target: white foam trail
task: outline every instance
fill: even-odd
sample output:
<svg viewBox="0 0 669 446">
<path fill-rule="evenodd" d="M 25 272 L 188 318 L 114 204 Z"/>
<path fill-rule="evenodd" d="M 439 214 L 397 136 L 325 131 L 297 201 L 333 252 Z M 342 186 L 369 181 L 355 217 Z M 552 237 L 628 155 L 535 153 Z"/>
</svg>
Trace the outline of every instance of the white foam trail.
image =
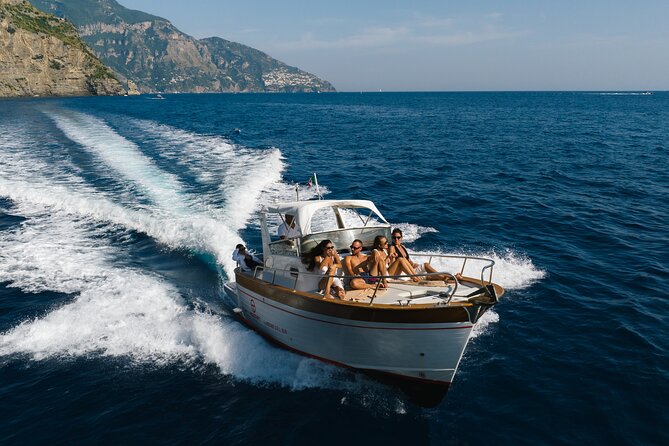
<svg viewBox="0 0 669 446">
<path fill-rule="evenodd" d="M 145 142 L 155 143 L 162 157 L 179 166 L 181 171 L 188 172 L 197 178 L 200 183 L 205 184 L 219 185 L 221 180 L 236 166 L 242 170 L 247 171 L 242 164 L 236 164 L 234 160 L 238 150 L 228 139 L 217 135 L 201 135 L 166 125 L 147 120 L 131 120 L 125 124 L 137 128 L 142 132 Z"/>
<path fill-rule="evenodd" d="M 16 152 L 4 151 L 0 157 L 0 194 L 15 202 L 12 211 L 28 218 L 17 230 L 0 232 L 0 280 L 25 292 L 56 291 L 74 295 L 73 300 L 35 320 L 27 321 L 0 335 L 0 355 L 27 354 L 37 359 L 56 356 L 100 355 L 130 357 L 137 361 L 166 364 L 176 361 L 203 361 L 216 364 L 222 372 L 259 385 L 282 385 L 293 389 L 312 388 L 358 389 L 361 385 L 358 377 L 336 368 L 271 347 L 257 335 L 238 324 L 200 311 L 189 310 L 174 287 L 157 277 L 129 268 L 111 266 L 115 259 L 124 256 L 104 243 L 104 236 L 93 236 L 100 220 L 143 232 L 172 247 L 195 247 L 215 253 L 231 235 L 219 226 L 213 228 L 194 220 L 157 218 L 149 210 L 124 208 L 89 188 L 78 178 L 29 156 L 25 147 L 15 144 Z M 51 184 L 51 177 L 60 177 L 56 184 Z"/>
<path fill-rule="evenodd" d="M 492 259 L 495 263 L 493 269 L 492 280 L 508 290 L 525 288 L 545 277 L 545 271 L 537 268 L 529 258 L 519 255 L 509 249 L 502 256 L 496 252 L 473 253 L 433 251 L 422 251 L 412 252 L 412 260 L 419 262 L 429 260 L 430 255 L 466 255 Z M 433 257 L 431 263 L 439 271 L 459 272 L 462 265 L 462 260 L 437 257 Z M 479 278 L 481 269 L 486 263 L 486 261 L 468 260 L 463 273 L 466 276 Z M 483 278 L 488 279 L 488 271 Z"/>
<path fill-rule="evenodd" d="M 217 203 L 222 197 L 226 204 L 217 217 L 236 230 L 244 229 L 249 221 L 257 222 L 255 213 L 262 205 L 278 201 L 291 201 L 295 199 L 295 186 L 282 181 L 282 174 L 285 169 L 285 163 L 279 150 L 275 148 L 267 149 L 249 149 L 234 144 L 227 138 L 217 135 L 202 135 L 146 120 L 140 120 L 129 124 L 139 127 L 143 135 L 159 141 L 160 145 L 157 149 L 163 157 L 170 160 L 192 174 L 202 183 L 217 185 L 219 196 L 214 199 Z M 310 199 L 315 197 L 315 188 L 309 189 L 302 185 L 298 187 L 300 199 Z M 327 194 L 327 188 L 321 191 Z"/>
<path fill-rule="evenodd" d="M 117 133 L 102 120 L 82 113 L 62 111 L 58 113 L 51 112 L 47 113 L 68 138 L 84 147 L 119 174 L 138 185 L 140 189 L 157 203 L 159 208 L 180 215 L 188 215 L 192 212 L 183 197 L 182 187 L 177 177 L 163 171 L 156 166 L 151 159 L 145 156 L 134 143 L 121 136 Z"/>
<path fill-rule="evenodd" d="M 203 171 L 209 170 L 219 184 L 225 199 L 225 207 L 218 205 L 220 198 L 206 202 L 199 196 L 188 196 L 176 177 L 163 171 L 148 157 L 141 152 L 136 144 L 117 133 L 102 120 L 81 113 L 71 112 L 49 112 L 50 116 L 66 136 L 96 155 L 106 164 L 125 178 L 139 185 L 141 190 L 154 200 L 156 207 L 151 214 L 166 216 L 166 224 L 194 234 L 195 229 L 199 230 L 197 246 L 209 245 L 207 251 L 214 254 L 230 277 L 235 266 L 230 257 L 230 253 L 241 239 L 236 232 L 245 227 L 252 213 L 258 205 L 258 198 L 263 190 L 269 185 L 280 182 L 283 165 L 279 150 L 262 151 L 237 150 L 231 145 L 211 137 L 218 145 L 194 143 L 209 141 L 196 135 L 162 126 L 158 128 L 167 143 L 160 145 L 168 155 L 172 149 L 182 154 L 182 161 Z"/>
<path fill-rule="evenodd" d="M 165 219 L 144 211 L 127 209 L 104 198 L 92 197 L 67 187 L 11 181 L 0 178 L 0 196 L 5 196 L 18 203 L 29 203 L 41 205 L 50 210 L 63 212 L 75 217 L 84 217 L 100 222 L 116 224 L 146 234 L 173 249 L 185 249 L 213 254 L 229 274 L 235 266 L 230 257 L 231 247 L 240 240 L 238 235 L 212 219 L 202 218 Z"/>
<path fill-rule="evenodd" d="M 75 295 L 72 301 L 35 320 L 27 321 L 0 335 L 0 355 L 27 354 L 36 359 L 63 356 L 98 356 L 129 357 L 136 361 L 162 365 L 180 361 L 188 363 L 202 361 L 216 364 L 222 372 L 255 384 L 278 384 L 295 390 L 312 387 L 346 389 L 354 388 L 358 385 L 338 369 L 267 345 L 259 336 L 238 324 L 204 312 L 189 310 L 176 289 L 158 277 L 124 267 L 115 267 L 111 264 L 119 252 L 93 235 L 87 222 L 74 221 L 66 214 L 39 212 L 39 206 L 32 205 L 18 205 L 17 211 L 29 218 L 18 230 L 0 232 L 0 280 L 25 292 L 56 291 Z"/>
<path fill-rule="evenodd" d="M 56 208 L 75 215 L 90 217 L 101 221 L 115 223 L 146 234 L 173 248 L 183 248 L 212 253 L 230 278 L 235 265 L 229 256 L 236 244 L 242 241 L 237 232 L 246 226 L 247 222 L 262 200 L 258 199 L 263 193 L 266 200 L 293 193 L 293 187 L 279 181 L 284 167 L 279 150 L 255 151 L 241 148 L 239 157 L 234 148 L 213 137 L 209 138 L 210 145 L 195 143 L 204 142 L 207 138 L 161 126 L 160 130 L 169 136 L 190 138 L 191 144 L 177 149 L 189 165 L 200 165 L 203 170 L 208 166 L 222 179 L 228 182 L 227 199 L 224 206 L 217 205 L 216 200 L 203 203 L 204 211 L 189 210 L 188 202 L 197 201 L 184 194 L 180 185 L 173 177 L 163 172 L 130 141 L 120 136 L 101 120 L 76 112 L 62 114 L 48 113 L 66 135 L 97 155 L 108 165 L 129 180 L 139 182 L 144 192 L 157 200 L 157 206 L 146 209 L 137 203 L 134 210 L 116 204 L 105 196 L 87 188 L 79 179 L 70 176 L 56 186 L 52 185 L 53 170 L 36 160 L 26 156 L 25 146 L 17 145 L 18 150 L 11 159 L 6 156 L 2 158 L 7 176 L 0 176 L 0 194 L 15 200 L 29 201 Z M 254 164 L 256 168 L 251 175 L 245 168 Z M 221 143 L 220 151 L 213 150 L 212 145 Z M 143 174 L 152 177 L 144 182 Z M 21 138 L 7 138 L 14 141 L 25 140 Z M 111 149 L 106 148 L 109 140 Z M 308 195 L 304 189 L 302 195 Z"/>
<path fill-rule="evenodd" d="M 594 92 L 592 93 L 585 93 L 583 94 L 594 95 L 602 95 L 623 96 L 637 96 L 639 95 L 644 96 L 648 96 L 652 94 L 653 93 L 639 92 Z"/>
<path fill-rule="evenodd" d="M 435 228 L 429 227 L 425 227 L 409 223 L 399 223 L 391 226 L 394 228 L 398 228 L 402 231 L 402 235 L 405 243 L 409 243 L 414 241 L 420 238 L 424 234 L 429 233 L 438 232 Z"/>
<path fill-rule="evenodd" d="M 258 224 L 257 212 L 263 205 L 279 201 L 291 201 L 295 199 L 295 186 L 282 181 L 282 174 L 285 169 L 283 158 L 278 149 L 254 150 L 235 145 L 226 138 L 216 135 L 202 135 L 182 130 L 166 125 L 144 120 L 132 123 L 139 127 L 144 135 L 159 139 L 160 147 L 156 149 L 164 156 L 190 172 L 201 181 L 217 185 L 219 195 L 208 202 L 211 209 L 222 197 L 226 205 L 216 213 L 216 218 L 222 222 L 233 231 L 239 231 L 247 227 L 248 223 Z M 315 198 L 315 189 L 300 185 L 297 190 L 301 199 Z M 280 223 L 276 220 L 269 222 L 270 231 L 275 231 Z M 236 242 L 227 248 L 231 252 Z M 322 192 L 327 194 L 327 188 L 323 188 Z"/>
<path fill-rule="evenodd" d="M 487 332 L 491 324 L 499 322 L 499 315 L 492 310 L 488 310 L 477 322 L 472 331 L 469 339 L 473 339 Z"/>
<path fill-rule="evenodd" d="M 86 187 L 80 179 L 66 172 L 68 170 L 79 171 L 66 156 L 62 156 L 59 150 L 48 151 L 32 142 L 25 130 L 19 127 L 0 126 L 0 178 L 19 179 L 30 181 L 38 180 L 45 172 L 49 172 L 49 182 L 58 184 L 75 183 L 79 186 Z M 39 157 L 49 155 L 56 157 L 59 162 L 48 165 Z"/>
</svg>

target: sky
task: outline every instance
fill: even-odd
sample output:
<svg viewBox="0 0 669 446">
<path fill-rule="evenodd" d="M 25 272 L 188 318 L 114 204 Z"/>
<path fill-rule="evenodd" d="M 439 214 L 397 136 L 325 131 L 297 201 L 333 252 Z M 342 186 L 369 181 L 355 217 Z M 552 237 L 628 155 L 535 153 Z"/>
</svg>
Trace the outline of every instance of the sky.
<svg viewBox="0 0 669 446">
<path fill-rule="evenodd" d="M 576 90 L 669 90 L 669 0 L 551 0 L 443 0 L 385 1 L 377 0 L 283 1 L 173 0 L 118 0 L 122 5 L 168 19 L 180 30 L 197 38 L 216 36 L 248 45 L 265 52 L 277 59 L 328 80 L 340 91 L 533 91 Z"/>
</svg>

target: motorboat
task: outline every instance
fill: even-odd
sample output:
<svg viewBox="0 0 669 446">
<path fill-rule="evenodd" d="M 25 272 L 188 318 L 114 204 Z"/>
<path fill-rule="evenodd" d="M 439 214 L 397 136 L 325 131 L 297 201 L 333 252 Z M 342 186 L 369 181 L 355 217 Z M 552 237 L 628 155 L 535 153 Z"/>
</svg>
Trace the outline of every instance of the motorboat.
<svg viewBox="0 0 669 446">
<path fill-rule="evenodd" d="M 412 260 L 426 261 L 449 270 L 417 274 L 417 282 L 405 274 L 397 276 L 373 276 L 377 284 L 374 288 L 346 291 L 346 300 L 323 294 L 319 284 L 324 276 L 318 271 L 308 271 L 301 258 L 323 240 L 331 240 L 341 257 L 349 255 L 349 247 L 357 238 L 370 248 L 375 237 L 381 235 L 390 240 L 391 226 L 373 202 L 365 200 L 321 200 L 277 203 L 263 207 L 260 213 L 260 227 L 262 242 L 262 265 L 250 271 L 237 267 L 234 279 L 224 285 L 228 302 L 234 313 L 248 326 L 276 344 L 295 352 L 330 363 L 362 371 L 376 377 L 389 378 L 414 394 L 422 405 L 434 405 L 441 401 L 454 377 L 473 329 L 484 313 L 499 301 L 505 289 L 492 282 L 494 260 L 464 255 L 410 254 Z M 288 221 L 293 231 L 287 239 L 276 236 L 277 228 Z M 341 276 L 345 280 L 359 276 Z"/>
</svg>

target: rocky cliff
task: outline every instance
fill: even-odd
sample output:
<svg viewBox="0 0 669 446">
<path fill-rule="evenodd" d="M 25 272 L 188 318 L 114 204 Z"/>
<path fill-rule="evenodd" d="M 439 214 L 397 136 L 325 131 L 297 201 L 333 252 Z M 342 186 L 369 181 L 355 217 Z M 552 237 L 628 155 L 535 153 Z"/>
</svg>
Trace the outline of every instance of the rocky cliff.
<svg viewBox="0 0 669 446">
<path fill-rule="evenodd" d="M 77 26 L 82 37 L 104 63 L 113 69 L 121 79 L 134 81 L 141 92 L 292 92 L 335 91 L 331 84 L 311 74 L 290 66 L 250 47 L 216 37 L 198 40 L 180 31 L 165 19 L 123 7 L 114 0 L 32 0 L 33 4 L 42 10 L 69 19 Z"/>
<path fill-rule="evenodd" d="M 66 20 L 39 11 L 26 2 L 18 0 L 0 0 L 0 97 L 42 96 L 101 95 L 123 94 L 124 90 L 112 71 L 102 64 L 79 37 L 76 28 Z"/>
</svg>

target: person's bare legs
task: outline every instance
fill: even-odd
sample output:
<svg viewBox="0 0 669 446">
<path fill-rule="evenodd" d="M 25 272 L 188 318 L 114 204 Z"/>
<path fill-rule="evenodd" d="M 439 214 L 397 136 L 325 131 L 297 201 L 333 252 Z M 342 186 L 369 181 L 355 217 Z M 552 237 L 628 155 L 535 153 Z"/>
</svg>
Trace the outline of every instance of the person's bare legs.
<svg viewBox="0 0 669 446">
<path fill-rule="evenodd" d="M 324 297 L 329 297 L 330 295 L 330 290 L 334 279 L 332 276 L 328 276 L 321 279 L 321 280 L 319 284 L 320 288 L 325 290 L 324 291 Z"/>
<path fill-rule="evenodd" d="M 451 276 L 443 275 L 430 275 L 432 276 L 427 276 L 427 280 L 441 280 L 445 281 L 449 279 L 450 277 Z M 423 264 L 424 271 L 428 273 L 436 273 L 438 272 L 431 264 L 427 262 Z"/>
<path fill-rule="evenodd" d="M 453 282 L 453 276 L 458 281 L 462 280 L 463 277 L 461 273 L 459 272 L 452 275 L 446 275 L 444 280 L 446 283 Z"/>
<path fill-rule="evenodd" d="M 350 280 L 350 288 L 355 290 L 370 289 L 376 288 L 376 285 L 367 283 L 364 279 L 360 278 L 355 278 Z"/>
<path fill-rule="evenodd" d="M 388 271 L 386 267 L 385 258 L 382 256 L 380 251 L 376 250 L 373 254 L 368 261 L 368 269 L 371 276 L 388 276 Z M 387 279 L 383 277 L 381 287 L 387 288 Z"/>
<path fill-rule="evenodd" d="M 404 258 L 397 258 L 390 266 L 388 270 L 389 275 L 399 275 L 403 273 L 408 275 L 415 275 L 416 272 L 411 264 Z M 419 282 L 421 278 L 413 276 L 410 279 L 415 282 Z"/>
<path fill-rule="evenodd" d="M 334 286 L 333 289 L 335 290 L 337 297 L 341 300 L 346 300 L 346 293 L 344 288 L 338 286 Z"/>
</svg>

